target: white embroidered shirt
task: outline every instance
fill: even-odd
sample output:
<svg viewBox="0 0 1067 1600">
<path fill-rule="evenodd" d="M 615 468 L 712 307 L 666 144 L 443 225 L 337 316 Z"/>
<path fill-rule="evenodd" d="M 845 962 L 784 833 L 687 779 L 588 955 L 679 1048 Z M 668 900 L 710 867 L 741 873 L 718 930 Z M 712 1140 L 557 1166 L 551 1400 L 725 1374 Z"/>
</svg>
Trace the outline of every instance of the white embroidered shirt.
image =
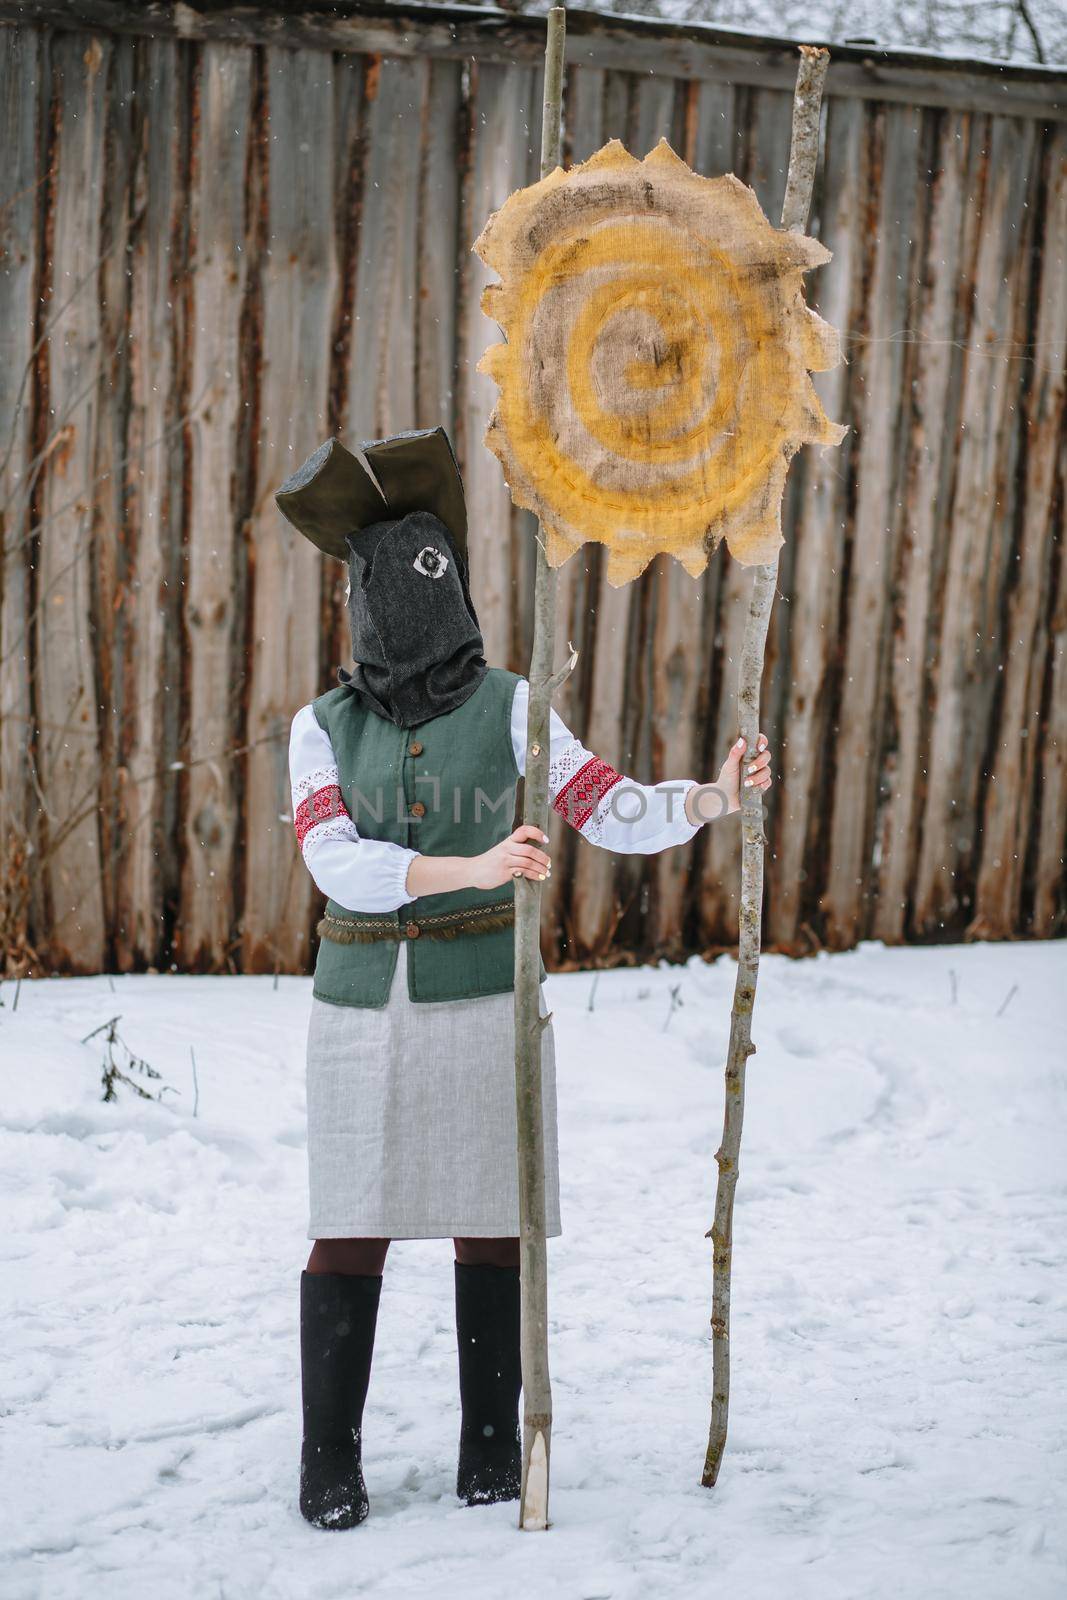
<svg viewBox="0 0 1067 1600">
<path fill-rule="evenodd" d="M 309 703 L 296 714 L 291 729 L 289 759 L 294 823 L 303 858 L 319 890 L 345 908 L 378 913 L 394 910 L 411 899 L 406 887 L 407 870 L 417 851 L 396 844 L 362 838 L 344 805 L 332 744 Z M 551 718 L 549 790 L 552 807 L 590 843 L 615 852 L 649 854 L 690 841 L 699 829 L 686 819 L 684 798 L 696 779 L 674 780 L 651 786 L 638 784 L 586 749 L 553 710 Z M 524 678 L 517 683 L 512 706 L 511 739 L 519 775 L 525 770 L 529 685 Z"/>
</svg>

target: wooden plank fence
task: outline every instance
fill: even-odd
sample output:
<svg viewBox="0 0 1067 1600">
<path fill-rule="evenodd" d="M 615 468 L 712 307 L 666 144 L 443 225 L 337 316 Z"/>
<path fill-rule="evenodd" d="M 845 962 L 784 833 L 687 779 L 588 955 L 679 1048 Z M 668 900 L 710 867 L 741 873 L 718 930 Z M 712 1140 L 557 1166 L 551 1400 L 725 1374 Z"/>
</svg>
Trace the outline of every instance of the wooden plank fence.
<svg viewBox="0 0 1067 1600">
<path fill-rule="evenodd" d="M 0 0 L 0 533 L 0 932 L 6 970 L 303 970 L 318 900 L 295 852 L 286 779 L 287 724 L 347 656 L 342 571 L 317 557 L 276 515 L 273 488 L 329 432 L 357 440 L 442 421 L 455 439 L 468 491 L 474 588 L 491 660 L 522 671 L 528 655 L 533 542 L 480 438 L 496 391 L 474 366 L 496 333 L 477 307 L 484 270 L 469 248 L 490 210 L 537 173 L 541 20 L 482 8 L 354 3 L 228 6 L 101 0 L 27 7 Z M 841 49 L 829 73 L 824 163 L 811 227 L 835 254 L 812 282 L 813 303 L 846 333 L 848 364 L 818 379 L 829 414 L 852 428 L 842 451 L 798 457 L 787 493 L 788 538 L 767 661 L 765 725 L 777 748 L 765 924 L 771 947 L 796 953 L 857 942 L 1059 934 L 1067 913 L 1067 563 L 1063 559 L 1067 342 L 1067 92 L 1055 73 Z M 559 635 L 581 651 L 560 708 L 589 745 L 636 777 L 712 776 L 734 731 L 733 693 L 748 576 L 721 551 L 698 583 L 663 559 L 626 591 L 608 588 L 598 550 L 583 550 L 561 572 Z M 774 217 L 782 202 L 794 50 L 782 42 L 575 11 L 569 19 L 566 155 L 578 161 L 614 134 L 641 156 L 664 134 L 699 172 L 736 171 Z M 725 824 L 659 859 L 613 858 L 560 836 L 543 932 L 554 965 L 715 951 L 736 939 L 737 831 Z"/>
</svg>

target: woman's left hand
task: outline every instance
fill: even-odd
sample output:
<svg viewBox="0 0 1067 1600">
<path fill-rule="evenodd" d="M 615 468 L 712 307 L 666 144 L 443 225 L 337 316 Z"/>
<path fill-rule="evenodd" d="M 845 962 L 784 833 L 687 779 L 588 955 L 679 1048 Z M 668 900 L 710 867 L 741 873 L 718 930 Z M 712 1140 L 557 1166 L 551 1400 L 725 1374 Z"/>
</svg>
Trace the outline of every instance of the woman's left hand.
<svg viewBox="0 0 1067 1600">
<path fill-rule="evenodd" d="M 740 737 L 731 748 L 714 785 L 703 785 L 689 791 L 686 797 L 686 813 L 692 823 L 708 822 L 718 816 L 732 814 L 740 809 L 742 787 L 752 787 L 763 793 L 769 789 L 772 781 L 770 766 L 771 754 L 766 736 L 761 733 L 757 737 L 756 754 L 752 758 L 745 757 L 745 741 Z"/>
</svg>

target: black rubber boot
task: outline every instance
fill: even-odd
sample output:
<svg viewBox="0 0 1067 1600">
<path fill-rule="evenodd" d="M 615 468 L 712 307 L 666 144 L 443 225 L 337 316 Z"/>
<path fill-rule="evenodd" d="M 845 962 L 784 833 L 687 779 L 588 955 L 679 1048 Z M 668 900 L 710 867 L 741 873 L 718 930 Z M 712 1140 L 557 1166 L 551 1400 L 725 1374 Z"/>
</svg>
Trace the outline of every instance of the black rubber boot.
<svg viewBox="0 0 1067 1600">
<path fill-rule="evenodd" d="M 456 1313 L 462 1419 L 456 1493 L 469 1505 L 519 1499 L 521 1484 L 521 1445 L 517 1410 L 521 1385 L 520 1344 L 520 1277 L 518 1268 L 455 1263 Z"/>
<path fill-rule="evenodd" d="M 300 1478 L 300 1511 L 317 1528 L 348 1529 L 366 1518 L 369 1507 L 361 1463 L 362 1416 L 368 1387 L 382 1277 L 315 1273 L 301 1274 L 301 1350 L 303 1426 Z"/>
</svg>

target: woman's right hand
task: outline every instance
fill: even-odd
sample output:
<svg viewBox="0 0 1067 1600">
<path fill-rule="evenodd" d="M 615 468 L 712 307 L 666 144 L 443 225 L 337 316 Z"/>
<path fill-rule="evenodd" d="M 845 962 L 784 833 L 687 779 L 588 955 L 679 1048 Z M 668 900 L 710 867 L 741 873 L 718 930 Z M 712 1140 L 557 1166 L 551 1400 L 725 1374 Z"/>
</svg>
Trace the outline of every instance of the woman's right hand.
<svg viewBox="0 0 1067 1600">
<path fill-rule="evenodd" d="M 502 842 L 483 854 L 470 858 L 470 887 L 488 890 L 501 886 L 513 877 L 523 876 L 529 879 L 542 881 L 551 876 L 551 864 L 549 856 L 530 841 L 548 845 L 547 836 L 538 828 L 524 823 Z"/>
</svg>

